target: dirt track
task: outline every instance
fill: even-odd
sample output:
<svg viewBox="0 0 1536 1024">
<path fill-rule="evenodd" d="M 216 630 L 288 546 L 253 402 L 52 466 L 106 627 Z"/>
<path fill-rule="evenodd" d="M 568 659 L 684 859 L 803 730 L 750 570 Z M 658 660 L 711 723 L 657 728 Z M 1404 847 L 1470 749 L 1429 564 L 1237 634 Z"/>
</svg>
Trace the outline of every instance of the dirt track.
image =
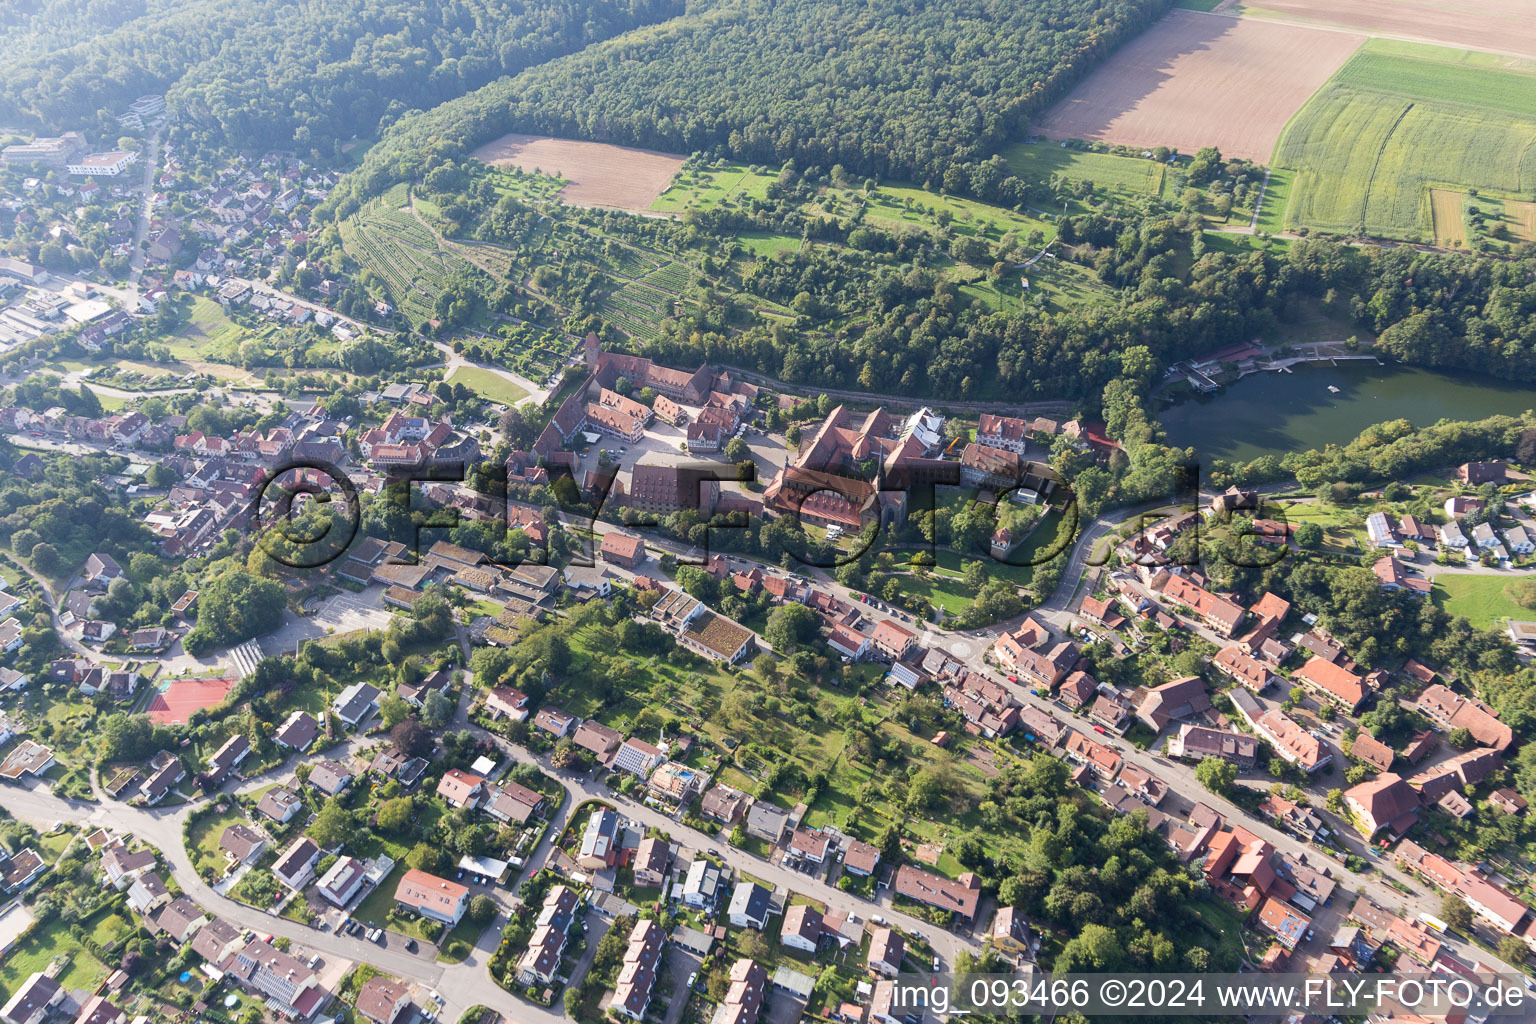
<svg viewBox="0 0 1536 1024">
<path fill-rule="evenodd" d="M 1166 144 L 1189 154 L 1203 146 L 1216 145 L 1224 155 L 1268 162 L 1284 124 L 1364 41 L 1364 35 L 1176 10 L 1118 52 L 1050 111 L 1038 130 L 1048 138 L 1078 138 L 1149 148 Z"/>
<path fill-rule="evenodd" d="M 603 207 L 645 212 L 671 181 L 685 159 L 671 154 L 599 143 L 516 134 L 509 134 L 476 150 L 471 156 L 490 165 L 516 167 L 525 171 L 539 170 L 562 177 L 570 182 L 560 191 L 560 198 L 573 205 Z"/>
</svg>

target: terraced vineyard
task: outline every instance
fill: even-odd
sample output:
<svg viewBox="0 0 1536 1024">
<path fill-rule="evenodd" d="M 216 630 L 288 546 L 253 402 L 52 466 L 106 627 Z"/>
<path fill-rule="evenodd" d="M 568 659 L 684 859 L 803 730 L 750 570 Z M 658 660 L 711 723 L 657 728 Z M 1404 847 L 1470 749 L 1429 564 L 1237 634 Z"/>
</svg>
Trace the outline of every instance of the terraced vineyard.
<svg viewBox="0 0 1536 1024">
<path fill-rule="evenodd" d="M 482 266 L 504 274 L 511 261 L 492 246 L 474 246 L 475 263 L 466 258 L 461 244 L 441 245 L 430 229 L 411 211 L 409 188 L 399 184 L 341 224 L 341 235 L 347 252 L 384 281 L 392 302 L 414 326 L 422 324 L 434 317 L 434 302 L 452 278 L 464 273 L 483 273 Z"/>
<path fill-rule="evenodd" d="M 678 298 L 678 292 L 662 287 L 656 276 L 665 272 L 665 268 L 660 268 L 649 276 L 628 282 L 602 302 L 602 315 L 610 322 L 632 336 L 649 340 L 660 336 L 660 322 L 673 314 L 673 308 Z M 680 265 L 670 264 L 681 272 L 687 273 Z M 668 274 L 666 280 L 672 280 L 676 275 Z"/>
</svg>

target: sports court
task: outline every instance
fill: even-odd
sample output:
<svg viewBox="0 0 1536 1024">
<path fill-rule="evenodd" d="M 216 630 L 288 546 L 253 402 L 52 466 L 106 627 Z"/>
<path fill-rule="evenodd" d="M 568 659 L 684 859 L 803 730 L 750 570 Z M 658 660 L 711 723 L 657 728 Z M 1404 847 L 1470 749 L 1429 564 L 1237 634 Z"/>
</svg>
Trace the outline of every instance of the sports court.
<svg viewBox="0 0 1536 1024">
<path fill-rule="evenodd" d="M 200 678 L 170 680 L 159 685 L 148 706 L 148 715 L 156 723 L 162 725 L 187 724 L 192 713 L 198 710 L 214 707 L 222 703 L 238 681 L 233 678 Z"/>
</svg>

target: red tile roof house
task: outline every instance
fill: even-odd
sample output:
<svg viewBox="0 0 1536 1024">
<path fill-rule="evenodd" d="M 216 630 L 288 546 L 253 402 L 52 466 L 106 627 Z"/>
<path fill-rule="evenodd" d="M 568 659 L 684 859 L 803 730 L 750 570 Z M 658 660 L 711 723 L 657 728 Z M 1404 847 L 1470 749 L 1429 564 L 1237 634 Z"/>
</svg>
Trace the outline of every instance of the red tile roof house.
<svg viewBox="0 0 1536 1024">
<path fill-rule="evenodd" d="M 411 1002 L 408 987 L 395 979 L 377 974 L 364 983 L 355 1000 L 355 1009 L 374 1024 L 392 1024 Z"/>
<path fill-rule="evenodd" d="M 943 910 L 951 912 L 966 920 L 974 919 L 982 890 L 979 881 L 973 873 L 967 872 L 954 880 L 907 865 L 903 865 L 897 870 L 894 887 L 898 895 Z"/>
<path fill-rule="evenodd" d="M 1364 730 L 1357 734 L 1350 748 L 1349 756 L 1381 771 L 1390 769 L 1395 756 L 1392 748 L 1377 740 Z"/>
<path fill-rule="evenodd" d="M 467 887 L 413 868 L 406 872 L 397 886 L 394 898 L 398 904 L 423 916 L 450 926 L 456 925 L 463 916 L 469 901 L 469 891 Z"/>
<path fill-rule="evenodd" d="M 447 771 L 441 779 L 437 788 L 437 795 L 443 798 L 447 803 L 456 808 L 473 808 L 478 806 L 486 794 L 485 778 L 455 768 Z"/>
<path fill-rule="evenodd" d="M 485 701 L 485 710 L 494 721 L 504 716 L 515 721 L 524 721 L 529 715 L 528 696 L 515 688 L 507 687 L 496 687 L 489 692 Z"/>
<path fill-rule="evenodd" d="M 646 560 L 644 540 L 637 536 L 616 532 L 609 532 L 604 535 L 600 548 L 600 554 L 603 560 L 631 570 L 638 568 Z"/>
<path fill-rule="evenodd" d="M 1420 794 L 1398 776 L 1391 773 L 1383 773 L 1375 778 L 1346 790 L 1343 795 L 1344 804 L 1351 812 L 1358 830 L 1369 839 L 1385 828 L 1396 834 L 1400 834 L 1416 821 L 1420 804 Z"/>
<path fill-rule="evenodd" d="M 1366 687 L 1361 677 L 1343 667 L 1318 657 L 1313 657 L 1294 673 L 1294 678 L 1310 691 L 1352 713 L 1356 711 L 1366 696 Z"/>
<path fill-rule="evenodd" d="M 804 860 L 819 864 L 823 864 L 831 846 L 831 837 L 821 831 L 801 827 L 792 834 L 788 849 L 791 854 Z"/>
<path fill-rule="evenodd" d="M 1211 704 L 1204 680 L 1195 676 L 1190 676 L 1168 682 L 1150 690 L 1136 710 L 1136 717 L 1155 732 L 1159 732 L 1175 719 L 1186 718 L 1211 710 Z"/>
<path fill-rule="evenodd" d="M 877 623 L 871 635 L 871 639 L 876 650 L 880 652 L 883 656 L 892 660 L 899 660 L 905 656 L 916 642 L 916 635 L 890 620 L 884 619 Z"/>
</svg>

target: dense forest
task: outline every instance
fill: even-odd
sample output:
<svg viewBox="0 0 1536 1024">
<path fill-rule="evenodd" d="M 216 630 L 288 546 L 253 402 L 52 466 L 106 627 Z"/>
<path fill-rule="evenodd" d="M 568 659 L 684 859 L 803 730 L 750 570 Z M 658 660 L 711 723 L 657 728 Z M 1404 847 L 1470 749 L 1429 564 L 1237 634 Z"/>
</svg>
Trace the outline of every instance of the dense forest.
<svg viewBox="0 0 1536 1024">
<path fill-rule="evenodd" d="M 413 179 L 422 154 L 435 144 L 467 149 L 512 130 L 619 143 L 682 153 L 710 151 L 776 164 L 793 158 L 803 166 L 842 164 L 853 172 L 936 184 L 983 164 L 1006 142 L 1023 134 L 1031 117 L 1122 43 L 1147 27 L 1168 8 L 1167 0 L 1053 0 L 1024 4 L 995 0 L 966 0 L 942 5 L 900 0 L 746 0 L 709 5 L 664 25 L 628 34 L 489 86 L 401 124 L 381 145 L 363 181 L 370 192 L 381 177 Z"/>
<path fill-rule="evenodd" d="M 174 13 L 159 13 L 153 0 L 110 3 L 69 0 L 43 5 L 43 11 L 13 29 L 37 34 L 65 9 L 111 22 L 144 8 L 145 13 L 95 37 L 0 66 L 0 123 L 31 120 L 53 128 L 108 123 L 102 112 L 118 112 L 138 94 L 165 91 L 172 107 L 220 144 L 319 147 L 324 151 L 414 107 L 432 107 L 487 83 L 641 25 L 671 17 L 683 9 L 679 0 L 454 0 L 425 5 L 416 0 L 332 0 L 306 5 L 301 13 L 282 0 L 206 0 L 180 5 Z"/>
<path fill-rule="evenodd" d="M 180 0 L 12 0 L 0 7 L 0 51 L 13 58 L 30 57 L 82 43 L 127 22 L 152 14 L 160 15 L 180 5 Z"/>
</svg>

